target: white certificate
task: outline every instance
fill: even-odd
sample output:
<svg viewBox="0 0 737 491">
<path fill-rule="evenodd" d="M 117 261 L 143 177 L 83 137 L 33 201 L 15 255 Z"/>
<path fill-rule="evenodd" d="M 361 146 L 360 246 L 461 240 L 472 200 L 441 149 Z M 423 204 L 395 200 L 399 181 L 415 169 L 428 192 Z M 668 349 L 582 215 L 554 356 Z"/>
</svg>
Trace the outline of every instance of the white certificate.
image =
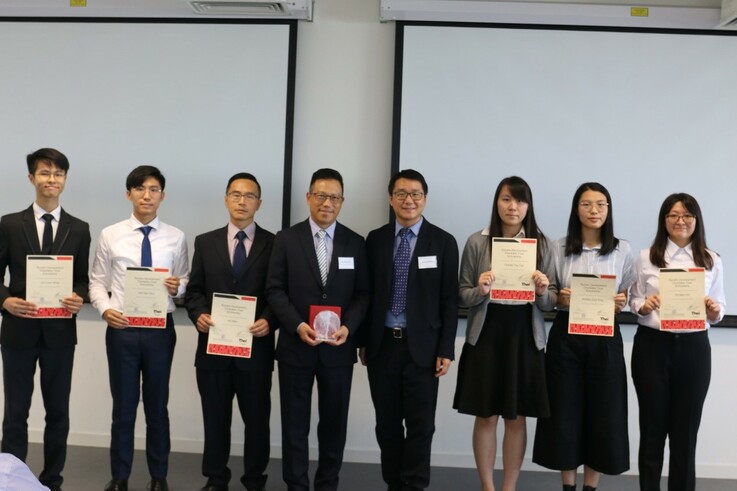
<svg viewBox="0 0 737 491">
<path fill-rule="evenodd" d="M 569 334 L 576 334 L 602 336 L 614 336 L 615 306 L 614 297 L 616 293 L 616 275 L 608 275 L 578 274 L 573 273 L 571 284 L 571 294 L 569 310 L 569 321 L 568 330 Z"/>
<path fill-rule="evenodd" d="M 125 279 L 123 315 L 128 318 L 128 327 L 157 328 L 165 328 L 169 295 L 164 283 L 165 279 L 169 276 L 169 270 L 165 268 L 137 267 L 129 267 L 126 271 Z"/>
<path fill-rule="evenodd" d="M 704 268 L 690 268 L 688 269 L 660 269 L 659 279 L 660 283 L 660 329 L 664 331 L 697 330 L 706 330 L 705 291 L 705 277 Z"/>
<path fill-rule="evenodd" d="M 218 293 L 213 293 L 211 317 L 214 324 L 209 330 L 207 348 L 207 354 L 245 358 L 251 358 L 253 336 L 249 330 L 255 321 L 257 297 Z"/>
<path fill-rule="evenodd" d="M 42 318 L 72 318 L 72 313 L 61 304 L 62 299 L 72 297 L 73 287 L 73 256 L 43 255 L 28 255 L 26 262 L 26 300 L 35 304 L 38 308 L 37 317 Z"/>
<path fill-rule="evenodd" d="M 537 259 L 537 239 L 492 238 L 491 269 L 494 273 L 495 279 L 491 286 L 490 299 L 498 300 L 535 301 L 535 287 L 532 277 L 536 269 Z"/>
</svg>

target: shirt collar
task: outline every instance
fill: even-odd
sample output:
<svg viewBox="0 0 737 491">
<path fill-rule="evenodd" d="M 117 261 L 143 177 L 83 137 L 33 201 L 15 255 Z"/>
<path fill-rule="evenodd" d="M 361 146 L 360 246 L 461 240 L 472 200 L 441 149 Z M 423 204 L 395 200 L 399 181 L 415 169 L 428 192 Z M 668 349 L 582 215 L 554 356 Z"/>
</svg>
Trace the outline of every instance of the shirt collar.
<svg viewBox="0 0 737 491">
<path fill-rule="evenodd" d="M 421 216 L 419 220 L 413 225 L 409 227 L 415 237 L 419 236 L 419 232 L 421 228 L 422 224 L 425 218 Z M 406 227 L 400 225 L 395 219 L 395 238 L 399 234 L 400 230 Z"/>
<path fill-rule="evenodd" d="M 160 222 L 158 216 L 146 224 L 142 224 L 132 213 L 129 222 L 133 230 L 139 229 L 145 226 L 149 226 L 156 230 L 160 229 Z"/>
<path fill-rule="evenodd" d="M 526 237 L 524 228 L 521 228 L 519 233 L 513 237 L 511 238 L 524 238 Z M 481 232 L 481 235 L 486 236 L 490 236 L 491 232 L 489 227 L 485 227 Z"/>
<path fill-rule="evenodd" d="M 46 214 L 51 214 L 58 223 L 60 219 L 61 206 L 60 205 L 50 212 L 48 212 L 42 208 L 34 201 L 33 205 L 33 212 L 36 220 L 42 220 L 42 216 Z"/>
<path fill-rule="evenodd" d="M 691 242 L 682 248 L 676 244 L 668 237 L 665 253 L 666 262 L 669 262 L 667 258 L 672 258 L 679 254 L 684 253 L 688 255 L 693 260 L 692 244 Z"/>
<path fill-rule="evenodd" d="M 318 231 L 322 229 L 319 225 L 318 226 L 310 216 L 309 218 L 309 222 L 313 238 L 316 235 Z M 328 237 L 334 238 L 334 234 L 337 222 L 338 221 L 334 221 L 330 226 L 324 229 L 327 233 Z"/>
<path fill-rule="evenodd" d="M 252 241 L 254 240 L 256 228 L 256 224 L 253 220 L 250 224 L 243 229 L 240 229 L 235 225 L 231 222 L 228 223 L 228 227 L 227 234 L 229 240 L 234 239 L 239 230 L 243 230 L 246 234 L 247 238 Z"/>
</svg>

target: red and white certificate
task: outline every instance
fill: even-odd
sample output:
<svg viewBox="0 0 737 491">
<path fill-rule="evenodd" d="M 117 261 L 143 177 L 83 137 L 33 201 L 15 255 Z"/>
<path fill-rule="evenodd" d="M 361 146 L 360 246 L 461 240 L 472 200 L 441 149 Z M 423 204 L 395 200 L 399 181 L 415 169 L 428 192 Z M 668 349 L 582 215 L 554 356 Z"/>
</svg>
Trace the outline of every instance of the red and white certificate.
<svg viewBox="0 0 737 491">
<path fill-rule="evenodd" d="M 27 255 L 26 260 L 26 300 L 35 304 L 39 308 L 36 317 L 41 318 L 72 318 L 72 313 L 61 304 L 62 299 L 72 297 L 73 287 L 73 256 L 49 255 Z"/>
<path fill-rule="evenodd" d="M 206 352 L 209 354 L 242 358 L 250 358 L 252 351 L 253 336 L 249 329 L 254 324 L 255 320 L 257 301 L 257 297 L 232 294 L 214 293 L 212 300 L 211 317 L 214 324 L 209 330 L 207 348 Z"/>
<path fill-rule="evenodd" d="M 493 300 L 535 301 L 535 287 L 532 277 L 536 269 L 537 257 L 537 240 L 522 238 L 500 238 L 494 237 L 492 241 L 491 268 L 495 275 L 495 279 L 491 286 L 490 297 Z"/>
<path fill-rule="evenodd" d="M 128 327 L 154 328 L 165 329 L 169 296 L 164 281 L 169 275 L 169 270 L 165 268 L 139 267 L 129 267 L 126 271 L 125 279 L 123 315 L 128 318 Z"/>
<path fill-rule="evenodd" d="M 614 336 L 615 308 L 614 297 L 616 293 L 616 275 L 577 274 L 573 273 L 571 284 L 571 296 L 569 310 L 569 321 L 568 330 L 569 334 L 604 336 Z"/>
<path fill-rule="evenodd" d="M 660 269 L 659 279 L 660 287 L 660 329 L 664 331 L 706 330 L 705 289 L 705 275 L 704 268 L 690 268 L 688 269 Z"/>
</svg>

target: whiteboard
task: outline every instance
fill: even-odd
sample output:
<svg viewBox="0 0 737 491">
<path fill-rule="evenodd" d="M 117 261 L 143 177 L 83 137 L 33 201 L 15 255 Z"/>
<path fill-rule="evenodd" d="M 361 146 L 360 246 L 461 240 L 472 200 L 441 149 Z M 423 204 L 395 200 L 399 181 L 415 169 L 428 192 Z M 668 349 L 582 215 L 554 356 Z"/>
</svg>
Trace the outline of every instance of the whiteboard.
<svg viewBox="0 0 737 491">
<path fill-rule="evenodd" d="M 417 24 L 398 24 L 393 168 L 415 168 L 424 174 L 430 186 L 425 217 L 455 235 L 461 248 L 469 235 L 489 224 L 493 194 L 500 179 L 515 174 L 527 180 L 533 191 L 536 216 L 544 233 L 552 240 L 565 235 L 573 193 L 582 182 L 599 181 L 611 192 L 615 235 L 630 241 L 636 251 L 650 246 L 656 230 L 659 207 L 668 193 L 685 191 L 695 196 L 703 210 L 708 246 L 723 256 L 728 313 L 737 311 L 737 207 L 731 202 L 737 180 L 737 63 L 737 37 L 734 33 L 614 30 Z"/>
<path fill-rule="evenodd" d="M 0 163 L 4 175 L 0 183 L 0 213 L 5 214 L 31 206 L 35 192 L 28 182 L 25 155 L 41 147 L 55 147 L 70 159 L 70 171 L 61 203 L 66 211 L 90 223 L 94 246 L 101 228 L 131 216 L 131 206 L 125 195 L 125 178 L 133 168 L 144 163 L 157 166 L 166 178 L 166 197 L 159 210 L 160 219 L 185 231 L 191 252 L 195 235 L 226 225 L 229 218 L 223 202 L 227 179 L 237 172 L 252 172 L 261 182 L 263 203 L 256 219 L 264 227 L 273 231 L 281 229 L 285 195 L 285 174 L 291 171 L 291 148 L 293 91 L 294 43 L 297 23 L 199 22 L 78 22 L 68 21 L 50 22 L 0 22 Z"/>
</svg>

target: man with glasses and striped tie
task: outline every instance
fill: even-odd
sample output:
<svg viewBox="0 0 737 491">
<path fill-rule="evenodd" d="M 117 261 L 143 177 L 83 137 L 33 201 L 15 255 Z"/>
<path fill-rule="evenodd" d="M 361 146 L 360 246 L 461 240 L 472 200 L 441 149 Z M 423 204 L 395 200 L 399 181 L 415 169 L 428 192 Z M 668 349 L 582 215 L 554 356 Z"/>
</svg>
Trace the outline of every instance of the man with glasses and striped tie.
<svg viewBox="0 0 737 491">
<path fill-rule="evenodd" d="M 308 219 L 277 234 L 270 262 L 266 289 L 269 304 L 280 324 L 280 333 L 275 354 L 278 362 L 282 424 L 283 477 L 289 491 L 306 491 L 310 489 L 308 472 L 309 454 L 308 441 L 312 387 L 317 379 L 319 419 L 318 429 L 319 461 L 314 480 L 314 490 L 337 490 L 346 437 L 348 412 L 353 366 L 357 359 L 354 341 L 368 305 L 368 279 L 365 245 L 362 237 L 336 221 L 344 200 L 342 175 L 334 169 L 320 169 L 313 174 L 305 200 L 311 212 Z M 323 331 L 319 326 L 330 326 L 333 322 L 315 322 L 316 318 L 325 316 L 336 319 L 334 328 Z"/>
<path fill-rule="evenodd" d="M 89 293 L 91 302 L 107 323 L 106 342 L 113 407 L 110 450 L 112 480 L 105 486 L 105 491 L 127 491 L 133 458 L 135 421 L 141 386 L 147 425 L 146 438 L 146 452 L 148 468 L 151 478 L 147 489 L 154 491 L 167 491 L 168 458 L 170 449 L 169 421 L 167 408 L 171 367 L 176 339 L 172 314 L 175 308 L 172 298 L 184 295 L 189 273 L 187 245 L 183 231 L 160 221 L 157 212 L 164 198 L 165 178 L 156 167 L 145 165 L 135 168 L 128 176 L 126 182 L 126 195 L 132 205 L 133 211 L 131 217 L 103 229 L 99 237 L 90 279 Z M 153 268 L 166 271 L 163 285 L 168 295 L 159 323 L 151 316 L 132 317 L 124 315 L 126 300 L 126 278 L 129 269 Z"/>
</svg>

